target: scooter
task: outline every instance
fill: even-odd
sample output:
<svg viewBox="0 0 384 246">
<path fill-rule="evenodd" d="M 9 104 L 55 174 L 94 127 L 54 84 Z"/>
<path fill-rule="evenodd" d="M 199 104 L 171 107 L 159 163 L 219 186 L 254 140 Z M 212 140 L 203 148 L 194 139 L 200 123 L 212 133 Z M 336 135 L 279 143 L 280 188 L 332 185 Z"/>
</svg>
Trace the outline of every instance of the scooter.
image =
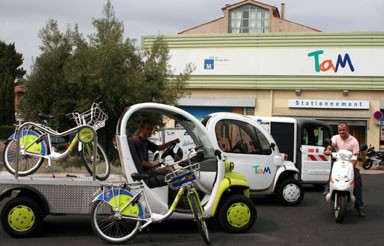
<svg viewBox="0 0 384 246">
<path fill-rule="evenodd" d="M 384 167 L 384 152 L 376 151 L 374 147 L 375 146 L 371 146 L 367 149 L 366 154 L 366 156 L 367 158 L 363 164 L 363 168 L 366 169 L 370 169 L 374 163 L 376 167 Z"/>
<path fill-rule="evenodd" d="M 352 162 L 357 160 L 356 156 L 352 154 L 352 152 L 345 150 L 340 150 L 337 152 L 332 152 L 332 156 L 335 160 L 332 167 L 329 182 L 329 192 L 325 197 L 327 202 L 330 203 L 334 212 L 335 220 L 337 223 L 341 223 L 344 219 L 347 209 L 352 208 L 355 203 L 355 198 L 353 194 L 354 186 L 354 168 Z"/>
</svg>

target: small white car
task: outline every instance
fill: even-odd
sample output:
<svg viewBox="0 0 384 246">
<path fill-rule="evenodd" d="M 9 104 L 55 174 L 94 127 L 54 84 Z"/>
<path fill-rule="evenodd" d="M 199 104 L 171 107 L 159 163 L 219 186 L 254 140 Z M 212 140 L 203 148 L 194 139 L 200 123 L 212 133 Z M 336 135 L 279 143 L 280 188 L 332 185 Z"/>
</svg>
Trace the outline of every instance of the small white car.
<svg viewBox="0 0 384 246">
<path fill-rule="evenodd" d="M 234 163 L 234 170 L 243 174 L 250 185 L 250 196 L 263 195 L 276 195 L 278 199 L 283 205 L 292 206 L 299 204 L 302 200 L 304 196 L 304 191 L 303 186 L 298 179 L 299 171 L 293 162 L 287 160 L 286 155 L 280 152 L 278 147 L 273 138 L 264 127 L 256 121 L 246 116 L 234 113 L 213 113 L 204 118 L 202 122 L 206 127 L 215 149 L 219 149 L 226 160 Z"/>
</svg>

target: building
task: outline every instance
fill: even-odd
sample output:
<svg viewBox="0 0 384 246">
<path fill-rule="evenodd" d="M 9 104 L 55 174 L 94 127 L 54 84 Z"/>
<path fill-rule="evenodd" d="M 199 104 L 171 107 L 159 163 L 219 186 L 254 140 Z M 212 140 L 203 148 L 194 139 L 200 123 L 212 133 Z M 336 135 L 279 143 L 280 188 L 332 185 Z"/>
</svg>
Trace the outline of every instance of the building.
<svg viewBox="0 0 384 246">
<path fill-rule="evenodd" d="M 189 62 L 196 67 L 190 78 L 188 88 L 191 93 L 191 97 L 179 99 L 179 106 L 199 117 L 215 111 L 228 111 L 263 116 L 283 116 L 313 118 L 327 121 L 336 129 L 338 121 L 347 121 L 351 127 L 351 132 L 360 142 L 384 148 L 384 139 L 381 116 L 384 109 L 384 79 L 384 72 L 381 68 L 381 62 L 384 57 L 384 33 L 325 33 L 306 26 L 290 22 L 281 17 L 277 8 L 254 1 L 246 0 L 223 8 L 224 16 L 215 20 L 181 32 L 177 35 L 163 36 L 170 49 L 170 64 L 177 74 L 182 71 Z M 232 12 L 249 5 L 265 9 L 264 15 L 268 28 L 244 29 L 238 33 L 230 28 L 234 22 L 231 18 Z M 147 36 L 142 39 L 142 48 L 149 48 L 157 36 Z"/>
<path fill-rule="evenodd" d="M 222 17 L 189 29 L 179 32 L 178 35 L 203 34 L 212 34 L 235 33 L 264 33 L 295 32 L 319 32 L 319 30 L 300 24 L 289 21 L 284 18 L 285 12 L 285 4 L 281 3 L 281 15 L 277 7 L 251 0 L 245 0 L 231 5 L 227 4 L 222 9 L 223 13 Z"/>
</svg>

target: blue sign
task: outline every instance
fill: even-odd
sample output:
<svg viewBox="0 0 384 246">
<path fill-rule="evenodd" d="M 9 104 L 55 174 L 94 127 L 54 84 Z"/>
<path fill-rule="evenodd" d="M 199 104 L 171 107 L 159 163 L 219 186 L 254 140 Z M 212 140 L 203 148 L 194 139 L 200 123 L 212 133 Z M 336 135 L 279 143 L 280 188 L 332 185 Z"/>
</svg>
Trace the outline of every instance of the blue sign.
<svg viewBox="0 0 384 246">
<path fill-rule="evenodd" d="M 214 68 L 214 59 L 205 59 L 204 62 L 204 69 L 207 70 L 213 70 Z"/>
</svg>

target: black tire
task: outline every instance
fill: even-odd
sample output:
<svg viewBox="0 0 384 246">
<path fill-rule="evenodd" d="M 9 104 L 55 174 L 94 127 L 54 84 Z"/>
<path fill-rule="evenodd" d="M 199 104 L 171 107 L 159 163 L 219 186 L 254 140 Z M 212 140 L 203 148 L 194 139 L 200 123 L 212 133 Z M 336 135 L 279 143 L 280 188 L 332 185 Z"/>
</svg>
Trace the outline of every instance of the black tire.
<svg viewBox="0 0 384 246">
<path fill-rule="evenodd" d="M 257 216 L 257 212 L 254 203 L 247 197 L 243 195 L 239 194 L 235 194 L 227 196 L 220 206 L 218 213 L 218 218 L 219 224 L 222 229 L 227 232 L 234 233 L 243 233 L 249 230 L 254 224 L 256 220 Z"/>
<path fill-rule="evenodd" d="M 108 158 L 104 150 L 101 146 L 102 145 L 97 144 L 96 163 L 95 169 L 96 171 L 96 179 L 101 181 L 107 179 L 110 173 L 110 166 Z M 90 175 L 93 175 L 93 143 L 89 143 L 87 144 L 83 144 L 82 149 L 82 157 L 84 164 L 85 168 L 86 168 Z"/>
<path fill-rule="evenodd" d="M 7 202 L 4 206 L 1 213 L 1 223 L 3 228 L 10 236 L 19 238 L 24 237 L 30 237 L 36 235 L 40 231 L 44 215 L 43 211 L 39 205 L 36 201 L 30 198 L 26 197 L 15 197 Z"/>
<path fill-rule="evenodd" d="M 286 206 L 295 206 L 297 205 L 303 200 L 304 196 L 304 188 L 302 184 L 297 180 L 290 178 L 289 179 L 283 180 L 279 185 L 277 189 L 277 198 L 281 204 L 282 204 Z"/>
<path fill-rule="evenodd" d="M 17 168 L 19 177 L 20 176 L 25 176 L 30 175 L 34 173 L 39 169 L 42 164 L 44 160 L 42 157 L 38 157 L 26 154 L 24 155 L 19 154 L 18 166 Z M 8 172 L 14 175 L 15 175 L 16 169 L 16 164 L 17 152 L 16 154 L 17 146 L 17 140 L 12 140 L 8 141 L 4 148 L 3 153 L 4 165 Z M 44 144 L 46 143 L 42 142 L 39 144 L 46 145 Z"/>
<path fill-rule="evenodd" d="M 363 168 L 367 170 L 371 168 L 373 164 L 373 160 L 370 159 L 366 159 L 364 163 L 363 164 Z"/>
<path fill-rule="evenodd" d="M 191 192 L 190 195 L 191 208 L 194 215 L 195 221 L 197 225 L 199 231 L 204 240 L 207 244 L 210 244 L 210 241 L 209 234 L 205 219 L 201 210 L 201 208 L 195 193 Z"/>
<path fill-rule="evenodd" d="M 139 231 L 140 223 L 138 220 L 123 219 L 121 216 L 115 216 L 116 214 L 110 205 L 104 201 L 99 200 L 94 203 L 91 212 L 91 224 L 94 231 L 102 240 L 108 243 L 114 244 L 118 244 L 126 242 L 133 239 Z"/>
<path fill-rule="evenodd" d="M 337 223 L 341 223 L 344 219 L 347 207 L 347 201 L 345 196 L 344 195 L 340 195 L 339 197 L 338 195 L 337 207 L 335 211 L 334 210 L 335 220 Z"/>
</svg>

